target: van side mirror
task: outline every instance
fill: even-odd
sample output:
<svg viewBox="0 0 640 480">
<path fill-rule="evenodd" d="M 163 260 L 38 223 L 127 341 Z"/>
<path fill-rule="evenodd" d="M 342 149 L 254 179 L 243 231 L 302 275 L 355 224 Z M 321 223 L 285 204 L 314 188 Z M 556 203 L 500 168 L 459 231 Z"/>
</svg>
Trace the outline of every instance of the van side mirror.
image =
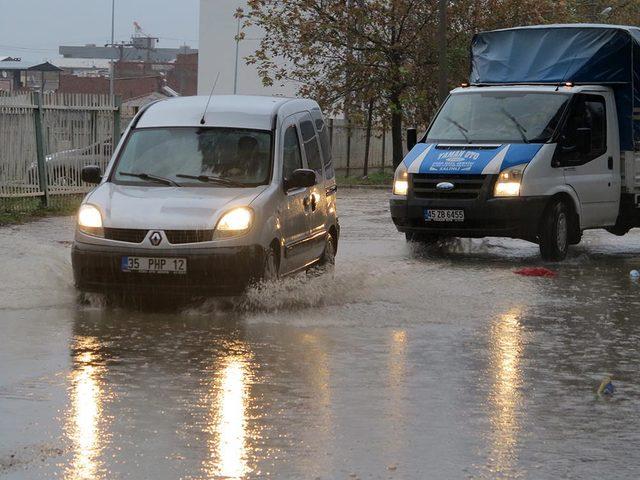
<svg viewBox="0 0 640 480">
<path fill-rule="evenodd" d="M 407 150 L 410 152 L 417 143 L 417 129 L 415 128 L 408 128 L 406 134 L 407 146 Z"/>
<path fill-rule="evenodd" d="M 578 128 L 576 132 L 576 148 L 580 154 L 587 154 L 591 152 L 592 148 L 592 132 L 591 128 Z"/>
<path fill-rule="evenodd" d="M 102 175 L 100 167 L 92 165 L 90 166 L 86 166 L 82 168 L 81 173 L 81 177 L 82 181 L 91 184 L 98 184 L 102 179 Z"/>
<path fill-rule="evenodd" d="M 285 190 L 295 189 L 300 188 L 308 188 L 313 186 L 317 184 L 317 180 L 315 171 L 308 169 L 297 169 L 292 173 L 290 178 L 285 179 Z"/>
</svg>

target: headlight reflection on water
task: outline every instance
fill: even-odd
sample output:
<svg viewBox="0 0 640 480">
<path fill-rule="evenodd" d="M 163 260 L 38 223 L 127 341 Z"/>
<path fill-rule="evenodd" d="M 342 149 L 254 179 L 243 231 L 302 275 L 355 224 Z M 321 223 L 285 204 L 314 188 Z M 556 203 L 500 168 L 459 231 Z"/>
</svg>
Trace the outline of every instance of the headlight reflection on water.
<svg viewBox="0 0 640 480">
<path fill-rule="evenodd" d="M 103 368 L 99 363 L 99 357 L 96 352 L 97 342 L 92 337 L 79 337 L 73 349 L 77 352 L 74 358 L 74 366 L 71 376 L 71 411 L 67 423 L 67 433 L 73 444 L 73 458 L 65 477 L 70 480 L 78 480 L 103 478 L 99 456 L 104 446 L 104 440 L 101 427 L 102 420 L 104 393 L 101 383 Z"/>
<path fill-rule="evenodd" d="M 522 400 L 521 388 L 522 382 L 522 368 L 521 364 L 523 351 L 524 331 L 520 322 L 521 312 L 516 309 L 497 317 L 491 328 L 490 339 L 491 361 L 490 372 L 493 378 L 490 399 L 490 411 L 489 416 L 492 429 L 490 449 L 495 472 L 508 473 L 516 466 L 521 425 L 520 411 Z"/>
</svg>

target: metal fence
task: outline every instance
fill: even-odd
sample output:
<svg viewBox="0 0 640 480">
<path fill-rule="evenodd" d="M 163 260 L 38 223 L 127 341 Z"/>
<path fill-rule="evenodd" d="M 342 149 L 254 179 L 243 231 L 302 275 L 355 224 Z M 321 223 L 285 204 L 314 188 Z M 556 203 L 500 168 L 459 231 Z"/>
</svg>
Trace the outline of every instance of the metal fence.
<svg viewBox="0 0 640 480">
<path fill-rule="evenodd" d="M 382 128 L 372 129 L 369 148 L 368 161 L 366 157 L 366 126 L 348 124 L 344 119 L 332 119 L 328 120 L 332 146 L 332 157 L 337 174 L 343 176 L 363 176 L 365 163 L 368 162 L 368 173 L 383 172 L 392 172 L 392 145 L 390 129 Z"/>
<path fill-rule="evenodd" d="M 87 192 L 92 186 L 82 182 L 80 176 L 81 168 L 87 165 L 99 165 L 104 169 L 110 159 L 114 144 L 118 139 L 121 131 L 119 101 L 107 95 L 71 94 L 49 94 L 29 93 L 9 94 L 0 92 L 0 199 L 39 197 L 47 204 L 51 195 L 77 194 Z"/>
</svg>

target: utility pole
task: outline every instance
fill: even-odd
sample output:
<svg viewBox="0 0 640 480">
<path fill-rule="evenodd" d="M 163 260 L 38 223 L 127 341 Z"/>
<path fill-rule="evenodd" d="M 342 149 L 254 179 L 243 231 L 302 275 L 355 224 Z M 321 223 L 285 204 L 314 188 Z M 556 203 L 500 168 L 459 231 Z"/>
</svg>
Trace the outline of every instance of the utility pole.
<svg viewBox="0 0 640 480">
<path fill-rule="evenodd" d="M 114 92 L 114 75 L 115 77 L 114 61 L 111 57 L 110 66 L 110 96 L 113 100 Z M 114 47 L 114 38 L 115 16 L 115 0 L 112 0 L 112 4 L 111 27 L 111 44 L 112 50 Z"/>
<path fill-rule="evenodd" d="M 439 75 L 438 82 L 438 89 L 439 99 L 442 104 L 448 95 L 447 46 L 447 6 L 448 0 L 439 0 L 439 19 L 437 40 L 438 44 Z"/>
<path fill-rule="evenodd" d="M 239 61 L 239 54 L 240 32 L 240 15 L 237 18 L 237 27 L 235 41 L 236 41 L 235 58 L 234 84 L 233 91 L 233 95 L 237 94 L 238 75 Z"/>
</svg>

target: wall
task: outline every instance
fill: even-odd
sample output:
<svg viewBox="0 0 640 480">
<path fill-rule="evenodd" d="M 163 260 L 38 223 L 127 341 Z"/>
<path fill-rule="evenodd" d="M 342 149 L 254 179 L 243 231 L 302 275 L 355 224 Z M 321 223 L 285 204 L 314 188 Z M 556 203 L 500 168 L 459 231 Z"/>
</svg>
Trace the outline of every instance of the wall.
<svg viewBox="0 0 640 480">
<path fill-rule="evenodd" d="M 200 23 L 198 91 L 199 95 L 209 95 L 218 71 L 220 76 L 216 90 L 216 94 L 229 94 L 233 93 L 235 62 L 235 40 L 237 24 L 234 13 L 238 6 L 246 8 L 246 3 L 242 0 L 200 0 Z M 261 32 L 254 28 L 246 32 L 247 39 L 240 42 L 239 57 L 238 94 L 254 94 L 295 96 L 297 89 L 293 83 L 285 86 L 263 87 L 254 66 L 247 66 L 242 58 L 252 54 L 258 45 L 258 40 L 261 36 Z"/>
<path fill-rule="evenodd" d="M 123 101 L 128 99 L 142 96 L 154 92 L 159 92 L 162 85 L 162 80 L 160 76 L 148 76 L 146 77 L 124 78 L 117 78 L 114 83 L 115 91 L 116 95 L 121 97 Z M 109 79 L 105 77 L 82 77 L 71 75 L 61 75 L 59 93 L 109 94 Z"/>
</svg>

